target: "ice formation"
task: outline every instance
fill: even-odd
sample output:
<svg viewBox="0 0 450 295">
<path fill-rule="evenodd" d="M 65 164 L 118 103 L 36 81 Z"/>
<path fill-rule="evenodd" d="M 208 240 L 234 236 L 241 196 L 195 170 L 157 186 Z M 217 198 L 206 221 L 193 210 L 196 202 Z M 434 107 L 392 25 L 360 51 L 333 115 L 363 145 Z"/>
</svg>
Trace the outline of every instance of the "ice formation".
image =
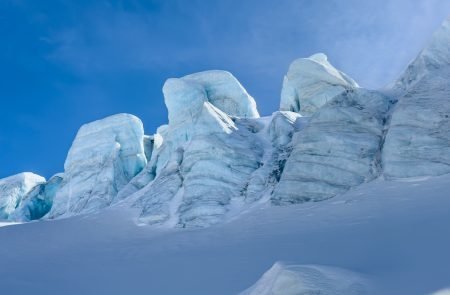
<svg viewBox="0 0 450 295">
<path fill-rule="evenodd" d="M 358 89 L 356 90 L 349 90 L 336 97 L 312 116 L 307 126 L 299 132 L 295 134 L 292 143 L 293 149 L 287 161 L 279 183 L 276 188 L 272 197 L 272 203 L 280 204 L 298 203 L 308 201 L 318 201 L 329 198 L 350 188 L 377 177 L 380 171 L 380 158 L 382 142 L 384 137 L 384 126 L 387 119 L 387 114 L 392 102 L 389 98 L 377 92 Z"/>
<path fill-rule="evenodd" d="M 245 118 L 255 118 L 259 116 L 254 99 L 250 96 L 234 76 L 230 73 L 226 71 L 212 70 L 214 71 L 208 71 L 196 73 L 179 78 L 168 79 L 164 85 L 163 90 L 165 98 L 165 102 L 169 113 L 169 124 L 174 125 L 179 122 L 185 123 L 193 120 L 197 117 L 196 113 L 201 112 L 203 103 L 208 102 L 228 115 Z"/>
<path fill-rule="evenodd" d="M 383 91 L 371 91 L 359 87 L 357 83 L 329 63 L 326 56 L 321 53 L 294 61 L 287 72 L 282 88 L 280 110 L 267 117 L 260 117 L 254 100 L 231 73 L 224 71 L 207 71 L 167 80 L 163 88 L 164 99 L 168 110 L 169 123 L 158 128 L 154 135 L 145 135 L 141 121 L 132 115 L 120 114 L 87 124 L 81 127 L 67 156 L 64 174 L 53 177 L 46 183 L 41 179 L 22 176 L 0 181 L 0 219 L 33 220 L 45 216 L 52 218 L 90 212 L 119 203 L 137 208 L 139 212 L 138 221 L 142 223 L 184 227 L 206 226 L 231 218 L 256 203 L 268 203 L 278 205 L 324 200 L 382 175 L 386 178 L 397 178 L 450 173 L 450 23 L 448 19 L 434 35 L 429 46 L 425 48 L 391 88 Z"/>
<path fill-rule="evenodd" d="M 24 197 L 15 211 L 11 214 L 10 219 L 16 221 L 28 221 L 40 219 L 48 213 L 52 207 L 54 198 L 58 190 L 63 179 L 63 174 L 59 173 L 51 177 L 47 182 L 38 184 Z"/>
<path fill-rule="evenodd" d="M 448 19 L 434 35 L 429 45 L 408 68 L 396 84 L 403 92 L 393 113 L 383 152 L 384 174 L 386 178 L 398 178 L 435 175 L 450 173 L 450 66 L 450 19 Z"/>
<path fill-rule="evenodd" d="M 167 223 L 180 226 L 202 226 L 215 223 L 222 219 L 230 210 L 232 203 L 241 201 L 245 199 L 246 186 L 253 171 L 261 165 L 260 160 L 263 154 L 263 150 L 254 134 L 256 126 L 240 123 L 246 120 L 256 120 L 259 116 L 253 99 L 230 73 L 222 71 L 209 71 L 190 75 L 178 79 L 174 78 L 167 80 L 163 88 L 164 96 L 169 115 L 169 125 L 159 128 L 155 138 L 155 143 L 151 159 L 146 168 L 119 193 L 119 198 L 133 193 L 136 199 L 135 206 L 141 208 L 140 222 L 149 223 Z"/>
<path fill-rule="evenodd" d="M 291 295 L 306 294 L 337 295 L 356 295 L 369 294 L 369 285 L 366 279 L 353 272 L 339 268 L 323 266 L 309 265 L 287 265 L 277 262 L 251 287 L 239 295 Z"/>
<path fill-rule="evenodd" d="M 18 208 L 22 201 L 29 192 L 35 187 L 40 184 L 45 183 L 45 178 L 35 174 L 28 172 L 17 174 L 0 180 L 0 218 L 5 220 L 10 219 L 10 215 Z"/>
<path fill-rule="evenodd" d="M 326 55 L 322 53 L 318 53 L 308 58 L 301 58 L 294 61 L 290 66 L 288 72 L 284 78 L 281 96 L 280 109 L 283 111 L 294 111 L 306 116 L 310 116 L 334 97 L 340 94 L 346 90 L 353 89 L 358 87 L 357 83 L 346 75 L 336 69 L 329 63 Z"/>
<path fill-rule="evenodd" d="M 68 215 L 101 209 L 111 204 L 118 191 L 123 187 L 137 174 L 141 171 L 146 164 L 146 160 L 144 148 L 144 134 L 142 122 L 137 117 L 127 114 L 118 114 L 82 126 L 78 132 L 69 152 L 64 165 L 64 178 L 54 198 L 53 205 L 48 217 L 54 218 L 64 214 Z"/>
</svg>

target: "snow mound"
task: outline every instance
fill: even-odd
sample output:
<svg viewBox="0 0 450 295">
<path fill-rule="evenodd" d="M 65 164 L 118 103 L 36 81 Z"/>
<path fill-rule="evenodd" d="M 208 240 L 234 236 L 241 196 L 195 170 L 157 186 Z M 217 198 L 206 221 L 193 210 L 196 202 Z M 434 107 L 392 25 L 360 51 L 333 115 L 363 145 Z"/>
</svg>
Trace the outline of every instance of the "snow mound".
<svg viewBox="0 0 450 295">
<path fill-rule="evenodd" d="M 303 115 L 310 116 L 334 97 L 349 89 L 353 89 L 358 87 L 357 83 L 346 75 L 335 68 L 329 63 L 326 55 L 322 53 L 318 53 L 308 58 L 301 58 L 294 61 L 290 66 L 287 74 L 284 78 L 281 94 L 280 110 L 298 112 Z"/>
<path fill-rule="evenodd" d="M 367 281 L 357 274 L 343 269 L 325 266 L 307 265 L 287 265 L 277 262 L 266 272 L 256 284 L 239 295 L 303 295 L 311 294 L 332 295 L 357 295 L 368 294 Z"/>
<path fill-rule="evenodd" d="M 54 199 L 53 206 L 48 216 L 50 218 L 54 218 L 64 214 L 68 215 L 92 211 L 109 206 L 113 201 L 118 191 L 123 187 L 137 174 L 143 169 L 147 162 L 143 145 L 144 139 L 143 123 L 135 116 L 128 114 L 118 114 L 83 125 L 78 132 L 66 159 L 64 167 L 64 178 Z"/>
<path fill-rule="evenodd" d="M 346 91 L 336 97 L 312 116 L 307 126 L 293 136 L 292 143 L 292 151 L 286 162 L 281 178 L 272 196 L 272 203 L 279 205 L 323 200 L 334 196 L 362 183 L 376 178 L 380 172 L 380 159 L 381 148 L 384 137 L 384 130 L 388 112 L 393 102 L 389 98 L 377 92 L 360 89 Z"/>
<path fill-rule="evenodd" d="M 17 174 L 6 178 L 0 179 L 0 219 L 8 220 L 13 213 L 20 204 L 26 195 L 36 186 L 40 184 L 45 183 L 45 178 L 30 172 L 25 172 L 23 173 Z"/>
</svg>

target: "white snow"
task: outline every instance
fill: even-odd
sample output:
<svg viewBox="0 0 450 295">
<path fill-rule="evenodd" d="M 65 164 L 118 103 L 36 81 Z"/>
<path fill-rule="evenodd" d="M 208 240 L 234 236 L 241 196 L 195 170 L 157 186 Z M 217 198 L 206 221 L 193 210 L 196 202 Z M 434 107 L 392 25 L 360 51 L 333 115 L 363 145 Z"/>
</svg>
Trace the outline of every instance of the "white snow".
<svg viewBox="0 0 450 295">
<path fill-rule="evenodd" d="M 0 268 L 0 280 L 4 294 L 45 294 L 200 294 L 238 294 L 253 285 L 278 260 L 290 265 L 317 265 L 344 269 L 368 280 L 374 291 L 368 294 L 428 294 L 449 286 L 448 267 L 450 263 L 448 226 L 450 219 L 448 212 L 450 205 L 449 190 L 450 174 L 429 179 L 425 181 L 395 182 L 378 180 L 362 185 L 343 195 L 321 202 L 287 206 L 261 206 L 229 222 L 204 229 L 164 229 L 135 225 L 134 214 L 126 206 L 110 207 L 101 213 L 45 222 L 36 222 L 0 228 L 0 260 L 4 267 Z"/>
<path fill-rule="evenodd" d="M 241 295 L 306 295 L 310 294 L 333 295 L 361 295 L 369 293 L 366 280 L 358 275 L 343 269 L 316 265 L 284 265 L 283 263 L 277 262 L 266 272 L 256 284 L 247 290 L 241 293 Z"/>
</svg>

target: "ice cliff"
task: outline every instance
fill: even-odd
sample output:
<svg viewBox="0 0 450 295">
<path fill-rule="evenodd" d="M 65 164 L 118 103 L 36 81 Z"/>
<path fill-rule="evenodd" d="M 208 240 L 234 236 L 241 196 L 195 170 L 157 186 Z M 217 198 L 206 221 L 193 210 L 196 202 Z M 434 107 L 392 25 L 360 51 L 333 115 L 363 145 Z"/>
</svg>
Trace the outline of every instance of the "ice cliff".
<svg viewBox="0 0 450 295">
<path fill-rule="evenodd" d="M 145 135 L 141 120 L 129 114 L 114 115 L 82 126 L 78 132 L 68 154 L 63 171 L 46 182 L 43 178 L 28 173 L 0 180 L 0 218 L 25 221 L 43 218 L 56 218 L 91 212 L 113 205 L 131 207 L 137 210 L 136 222 L 171 227 L 203 227 L 232 218 L 256 204 L 284 205 L 327 199 L 380 176 L 389 179 L 450 173 L 450 21 L 446 20 L 428 45 L 389 89 L 369 90 L 359 87 L 357 83 L 332 65 L 324 53 L 296 60 L 290 66 L 282 84 L 280 109 L 268 117 L 260 117 L 254 99 L 231 73 L 224 71 L 207 71 L 167 80 L 163 87 L 164 100 L 168 111 L 168 124 L 159 127 L 153 135 Z"/>
<path fill-rule="evenodd" d="M 429 44 L 409 66 L 394 86 L 394 90 L 400 93 L 398 103 L 393 113 L 383 152 L 384 171 L 387 178 L 397 178 L 445 174 L 450 172 L 450 28 L 450 17 L 443 24 L 433 36 Z"/>
<path fill-rule="evenodd" d="M 94 211 L 109 206 L 113 201 L 118 191 L 123 187 L 137 174 L 143 169 L 147 162 L 144 150 L 144 132 L 142 123 L 137 117 L 127 114 L 119 114 L 84 125 L 80 128 L 70 149 L 64 165 L 64 177 L 54 198 L 52 207 L 48 217 L 53 218 L 63 215 L 68 215 Z"/>
<path fill-rule="evenodd" d="M 360 89 L 346 91 L 338 95 L 314 114 L 305 128 L 295 134 L 292 141 L 293 149 L 285 165 L 284 171 L 272 197 L 272 203 L 279 204 L 299 203 L 307 201 L 320 201 L 346 191 L 350 188 L 375 178 L 381 173 L 381 152 L 387 115 L 392 103 L 391 99 L 377 92 Z"/>
<path fill-rule="evenodd" d="M 189 226 L 202 226 L 218 222 L 227 214 L 236 203 L 242 202 L 245 198 L 246 186 L 252 174 L 261 164 L 261 159 L 264 152 L 255 133 L 259 127 L 257 121 L 259 116 L 254 100 L 230 73 L 223 71 L 208 71 L 190 75 L 180 78 L 167 80 L 163 88 L 164 97 L 169 116 L 169 124 L 160 128 L 155 136 L 155 143 L 151 159 L 144 170 L 119 193 L 120 197 L 132 194 L 137 201 L 132 205 L 141 209 L 139 220 L 146 223 L 170 224 L 184 227 Z"/>
</svg>

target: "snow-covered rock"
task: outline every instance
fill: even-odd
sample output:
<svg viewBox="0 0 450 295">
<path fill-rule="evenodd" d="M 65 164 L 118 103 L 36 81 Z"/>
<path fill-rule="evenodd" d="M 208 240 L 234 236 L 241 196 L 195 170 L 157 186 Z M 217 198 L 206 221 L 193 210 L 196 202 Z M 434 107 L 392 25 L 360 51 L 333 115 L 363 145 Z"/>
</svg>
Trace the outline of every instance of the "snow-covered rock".
<svg viewBox="0 0 450 295">
<path fill-rule="evenodd" d="M 343 269 L 334 267 L 314 265 L 287 265 L 277 262 L 251 287 L 239 295 L 299 295 L 303 294 L 338 295 L 356 295 L 369 294 L 369 285 L 368 280 L 353 272 Z"/>
<path fill-rule="evenodd" d="M 36 186 L 24 197 L 19 205 L 13 213 L 11 214 L 10 219 L 16 221 L 28 221 L 40 219 L 48 213 L 52 207 L 54 198 L 58 190 L 63 179 L 63 175 L 64 174 L 60 173 L 53 176 L 45 183 L 41 183 Z"/>
<path fill-rule="evenodd" d="M 113 201 L 118 191 L 122 188 L 137 174 L 143 169 L 147 162 L 144 149 L 144 134 L 142 122 L 135 116 L 128 114 L 118 114 L 82 126 L 78 132 L 66 159 L 64 167 L 64 178 L 54 199 L 53 206 L 48 216 L 50 218 L 54 218 L 64 214 L 68 215 L 92 211 L 109 206 Z"/>
<path fill-rule="evenodd" d="M 402 89 L 403 93 L 393 113 L 383 151 L 384 176 L 388 178 L 398 178 L 437 175 L 450 173 L 450 19 L 448 19 L 434 35 L 432 40 L 428 47 L 423 50 L 417 58 L 408 68 L 396 84 L 396 87 Z"/>
<path fill-rule="evenodd" d="M 391 99 L 375 91 L 360 89 L 346 91 L 332 100 L 313 115 L 307 125 L 293 136 L 292 143 L 293 149 L 285 165 L 280 181 L 275 190 L 272 197 L 272 202 L 277 205 L 282 204 L 298 203 L 308 201 L 320 201 L 344 192 L 352 187 L 373 179 L 379 175 L 380 167 L 381 148 L 384 137 L 384 130 L 389 110 L 392 104 Z"/>
<path fill-rule="evenodd" d="M 326 54 L 319 53 L 307 58 L 301 58 L 294 61 L 290 66 L 288 72 L 284 78 L 281 95 L 280 110 L 297 112 L 306 116 L 310 116 L 334 97 L 349 89 L 353 89 L 358 87 L 357 83 L 346 75 L 335 68 L 328 62 Z"/>
<path fill-rule="evenodd" d="M 45 178 L 35 174 L 28 172 L 17 174 L 6 178 L 0 179 L 0 219 L 9 219 L 11 214 L 13 214 L 16 209 L 20 204 L 25 196 L 35 187 L 40 184 L 45 183 Z"/>
</svg>

